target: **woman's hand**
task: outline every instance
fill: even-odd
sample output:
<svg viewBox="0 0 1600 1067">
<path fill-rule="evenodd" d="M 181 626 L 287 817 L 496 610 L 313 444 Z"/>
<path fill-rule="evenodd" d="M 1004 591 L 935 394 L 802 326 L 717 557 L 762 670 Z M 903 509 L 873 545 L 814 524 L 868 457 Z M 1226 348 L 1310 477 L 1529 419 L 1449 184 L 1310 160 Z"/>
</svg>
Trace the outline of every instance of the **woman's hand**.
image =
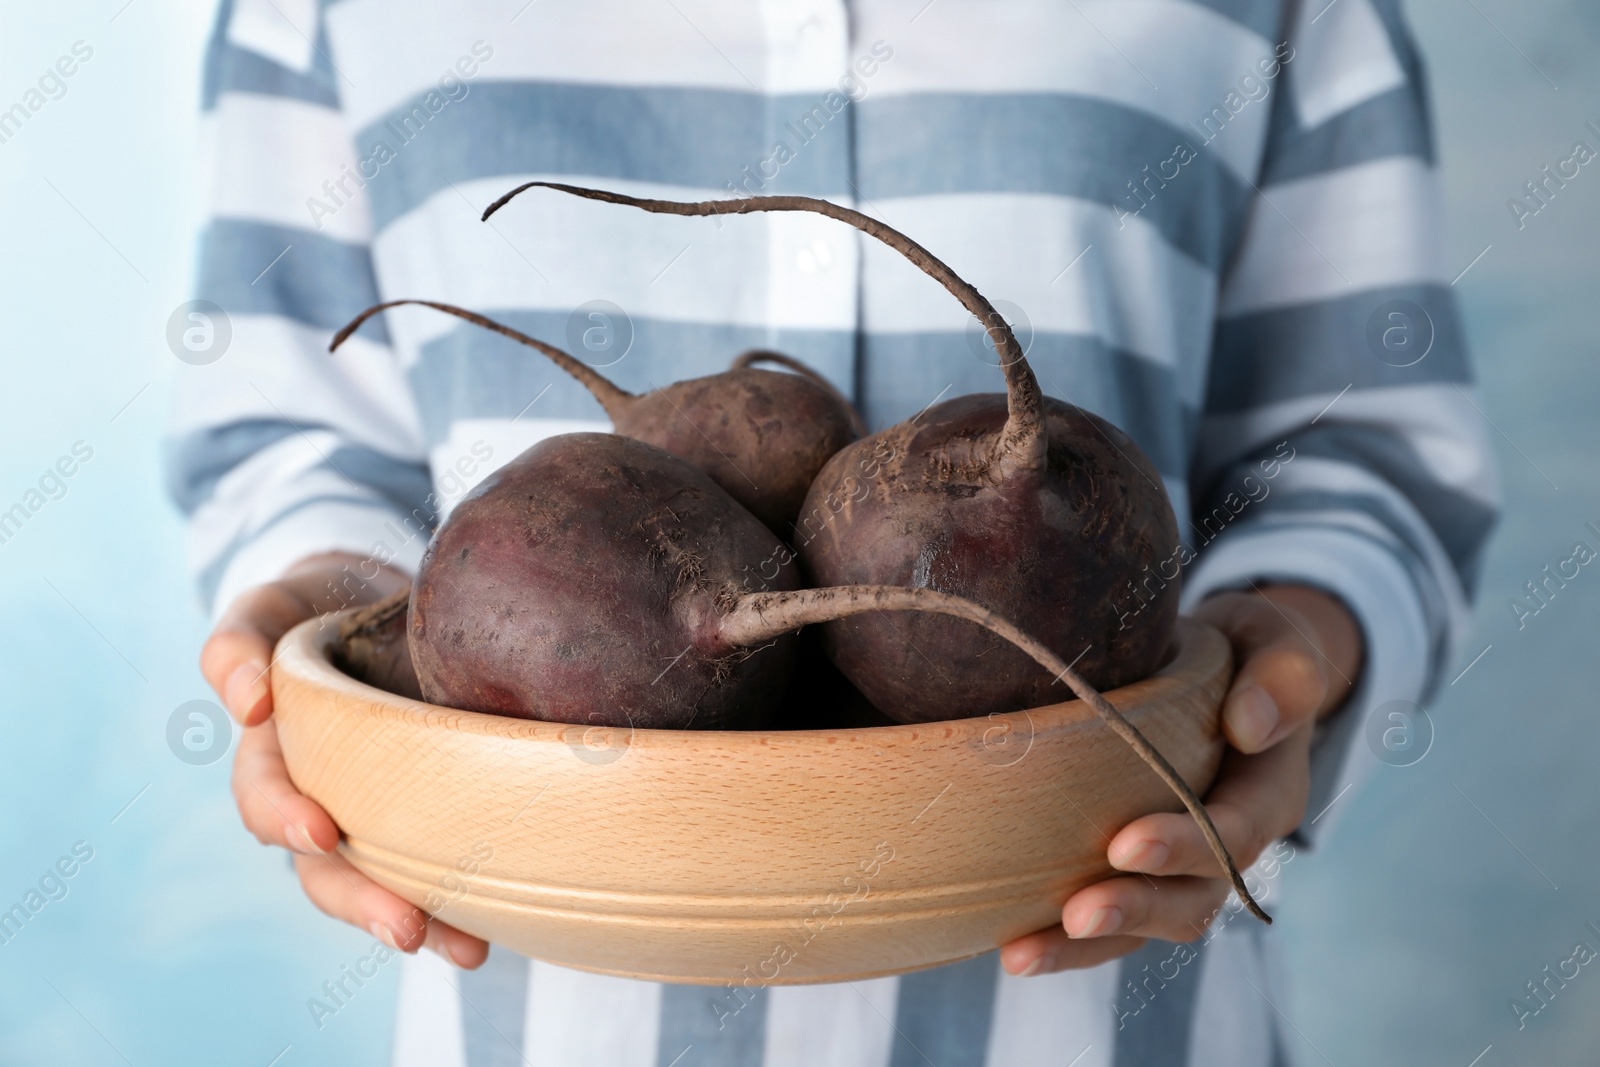
<svg viewBox="0 0 1600 1067">
<path fill-rule="evenodd" d="M 488 944 L 431 917 L 367 878 L 336 852 L 340 832 L 325 810 L 295 789 L 288 775 L 273 722 L 269 667 L 277 640 L 292 627 L 323 612 L 376 601 L 405 586 L 405 574 L 382 567 L 370 580 L 361 580 L 376 564 L 341 553 L 304 559 L 277 581 L 244 592 L 229 606 L 201 651 L 201 672 L 243 729 L 234 764 L 232 791 L 244 823 L 260 842 L 293 850 L 296 871 L 307 896 L 322 912 L 369 932 L 389 946 L 410 953 L 426 945 L 460 967 L 475 968 L 486 960 Z"/>
<path fill-rule="evenodd" d="M 1265 587 L 1254 593 L 1223 593 L 1207 599 L 1194 614 L 1229 636 L 1239 668 L 1224 702 L 1223 727 L 1230 747 L 1206 799 L 1207 810 L 1241 871 L 1253 863 L 1266 846 L 1298 827 L 1308 798 L 1310 740 L 1316 720 L 1341 706 L 1359 673 L 1362 656 L 1360 627 L 1340 601 L 1314 588 L 1285 585 Z M 1080 890 L 1063 905 L 1061 926 L 1024 936 L 1002 948 L 1002 964 L 1010 974 L 1029 975 L 1096 965 L 1135 950 L 1145 938 L 1189 942 L 1201 936 L 1231 888 L 1190 814 L 1151 814 L 1124 827 L 1108 843 L 1110 865 L 1134 876 L 1111 878 Z"/>
</svg>

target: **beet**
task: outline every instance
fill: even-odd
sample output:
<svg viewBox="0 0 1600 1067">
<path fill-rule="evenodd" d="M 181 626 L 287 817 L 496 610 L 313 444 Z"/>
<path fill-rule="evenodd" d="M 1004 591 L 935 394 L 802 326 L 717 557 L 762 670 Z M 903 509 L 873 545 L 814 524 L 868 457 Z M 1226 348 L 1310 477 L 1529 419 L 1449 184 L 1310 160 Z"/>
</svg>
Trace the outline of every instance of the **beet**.
<svg viewBox="0 0 1600 1067">
<path fill-rule="evenodd" d="M 758 197 L 691 203 L 644 199 L 562 184 L 531 182 L 499 199 L 484 213 L 486 218 L 524 189 L 540 187 L 666 214 L 713 215 L 773 211 L 811 211 L 849 223 L 897 250 L 945 287 L 991 331 L 1008 392 L 957 398 L 842 448 L 818 474 L 797 517 L 794 541 L 813 585 L 866 584 L 934 588 L 998 609 L 1059 653 L 1073 658 L 1081 674 L 1097 689 L 1114 688 L 1152 674 L 1166 654 L 1177 615 L 1179 582 L 1159 582 L 1133 625 L 1125 628 L 1114 606 L 1126 584 L 1170 557 L 1179 540 L 1176 519 L 1154 468 L 1125 433 L 1073 405 L 1045 398 L 1009 326 L 984 296 L 923 247 L 882 222 L 829 202 L 801 196 Z M 872 703 L 899 721 L 926 721 L 1023 709 L 1045 703 L 1051 682 L 1026 655 L 958 618 L 918 617 L 906 631 L 882 618 L 856 619 L 827 627 L 835 663 Z"/>
<path fill-rule="evenodd" d="M 1129 439 L 1108 422 L 1066 403 L 1046 399 L 1043 410 L 1049 445 L 1042 468 L 994 477 L 993 449 L 1008 420 L 1005 395 L 959 397 L 841 451 L 819 474 L 804 507 L 795 543 L 811 580 L 820 585 L 883 584 L 935 588 L 999 609 L 1068 660 L 1097 689 L 1114 689 L 1153 674 L 1167 654 L 1177 615 L 1177 582 L 1167 583 L 1135 624 L 1124 628 L 1115 609 L 1128 580 L 1170 556 L 1178 537 L 1175 518 L 1155 472 Z M 866 615 L 826 627 L 831 657 L 869 700 L 899 722 L 914 722 L 1025 709 L 1049 702 L 1053 680 L 1022 652 L 958 619 L 921 615 L 904 621 Z M 862 458 L 882 444 L 893 458 L 867 492 L 859 490 Z M 829 503 L 859 497 L 837 513 Z"/>
<path fill-rule="evenodd" d="M 1178 545 L 1177 521 L 1153 468 L 1125 434 L 1070 404 L 1046 400 L 1011 328 L 985 297 L 924 247 L 878 220 L 830 202 L 804 196 L 766 196 L 688 203 L 644 198 L 557 183 L 529 182 L 515 188 L 485 209 L 485 220 L 524 190 L 540 187 L 662 214 L 709 216 L 774 211 L 809 211 L 848 223 L 893 248 L 945 287 L 989 330 L 1005 378 L 1006 394 L 958 398 L 841 449 L 818 475 L 797 518 L 795 542 L 812 581 L 819 585 L 910 586 L 963 597 L 1000 610 L 1051 649 L 1084 664 L 1085 689 L 1110 688 L 1152 674 L 1166 653 L 1178 612 L 1178 581 L 1159 583 L 1131 628 L 1124 628 L 1111 591 L 1149 572 Z M 919 617 L 906 627 L 879 615 L 829 623 L 826 634 L 835 663 L 875 706 L 898 721 L 916 722 L 1040 705 L 1054 678 L 1038 670 L 1039 657 L 996 645 L 964 616 Z M 1199 801 L 1175 783 L 1251 912 L 1270 922 L 1249 894 Z"/>
<path fill-rule="evenodd" d="M 764 362 L 780 365 L 810 380 L 833 397 L 837 407 L 848 415 L 854 437 L 866 437 L 868 432 L 866 425 L 853 403 L 828 380 L 804 362 L 782 353 L 766 349 L 753 349 L 740 354 L 731 365 L 730 370 L 738 370 Z"/>
<path fill-rule="evenodd" d="M 407 629 L 407 608 L 411 590 L 408 586 L 381 601 L 359 608 L 341 620 L 336 641 L 332 644 L 334 665 L 358 680 L 375 687 L 415 699 L 422 699 L 421 689 L 409 653 Z"/>
<path fill-rule="evenodd" d="M 616 433 L 660 447 L 698 466 L 779 536 L 787 538 L 814 476 L 834 453 L 864 432 L 858 414 L 838 390 L 801 361 L 763 349 L 744 355 L 728 371 L 680 382 L 639 395 L 625 391 L 568 352 L 467 309 L 428 300 L 401 299 L 369 306 L 334 336 L 329 351 L 337 349 L 368 318 L 391 307 L 410 304 L 425 306 L 463 319 L 540 351 L 584 386 L 610 417 Z M 798 372 L 793 374 L 754 369 L 749 362 L 775 362 Z"/>
<path fill-rule="evenodd" d="M 1194 794 L 1159 752 L 1060 657 L 1001 617 L 974 602 L 930 589 L 863 586 L 795 590 L 793 564 L 784 564 L 769 591 L 742 592 L 747 564 L 780 551 L 774 536 L 702 472 L 661 449 L 613 434 L 566 434 L 536 444 L 469 492 L 436 534 L 423 559 L 409 605 L 410 650 L 424 696 L 434 704 L 559 722 L 643 728 L 759 726 L 779 705 L 799 647 L 794 630 L 865 613 L 931 612 L 977 624 L 1007 640 L 1078 695 L 1184 799 L 1230 870 L 1232 863 Z"/>
<path fill-rule="evenodd" d="M 430 703 L 559 722 L 646 728 L 711 728 L 759 722 L 779 701 L 792 671 L 796 640 L 787 635 L 758 650 L 729 647 L 717 637 L 716 625 L 747 569 L 777 554 L 777 537 L 701 470 L 657 447 L 614 434 L 582 433 L 548 437 L 490 475 L 458 504 L 425 552 L 410 604 L 410 645 L 423 692 Z M 793 563 L 777 568 L 770 589 L 797 589 L 798 569 Z"/>
</svg>

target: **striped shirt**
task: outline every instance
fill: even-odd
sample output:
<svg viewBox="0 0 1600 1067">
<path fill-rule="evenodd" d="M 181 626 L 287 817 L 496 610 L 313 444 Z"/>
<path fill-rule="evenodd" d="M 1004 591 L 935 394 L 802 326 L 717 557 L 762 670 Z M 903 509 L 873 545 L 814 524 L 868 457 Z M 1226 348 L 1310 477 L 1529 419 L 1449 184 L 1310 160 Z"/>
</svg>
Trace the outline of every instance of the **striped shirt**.
<svg viewBox="0 0 1600 1067">
<path fill-rule="evenodd" d="M 1460 634 L 1498 492 L 1441 252 L 1434 154 L 1419 56 L 1391 0 L 759 0 L 460 0 L 223 0 L 206 61 L 204 92 L 213 186 L 195 293 L 224 309 L 227 350 L 182 372 L 168 442 L 170 492 L 186 514 L 196 583 L 212 610 L 306 555 L 338 549 L 414 568 L 431 529 L 487 473 L 545 435 L 606 426 L 598 404 L 542 357 L 422 308 L 387 312 L 330 358 L 330 332 L 376 300 L 418 296 L 463 304 L 577 351 L 631 390 L 714 372 L 745 347 L 773 347 L 805 359 L 850 393 L 875 429 L 908 417 L 938 398 L 1001 388 L 977 324 L 935 284 L 888 250 L 832 221 L 800 214 L 681 220 L 534 192 L 483 224 L 482 208 L 514 184 L 539 177 L 680 200 L 784 191 L 856 206 L 913 236 L 975 284 L 1014 322 L 1044 389 L 1121 425 L 1152 458 L 1186 527 L 1183 603 L 1262 580 L 1305 582 L 1338 594 L 1364 627 L 1368 662 L 1348 707 L 1324 724 L 1313 755 L 1313 814 L 1372 771 L 1384 750 L 1366 726 L 1431 693 Z M 473 975 L 406 960 L 395 1063 L 652 1065 L 1246 1065 L 1282 1062 L 1268 936 L 1236 920 L 1190 950 L 1159 942 L 1097 969 L 1025 980 L 1002 975 L 994 955 L 913 975 L 838 985 L 769 988 L 719 1030 L 710 990 L 586 975 L 500 953 Z"/>
</svg>

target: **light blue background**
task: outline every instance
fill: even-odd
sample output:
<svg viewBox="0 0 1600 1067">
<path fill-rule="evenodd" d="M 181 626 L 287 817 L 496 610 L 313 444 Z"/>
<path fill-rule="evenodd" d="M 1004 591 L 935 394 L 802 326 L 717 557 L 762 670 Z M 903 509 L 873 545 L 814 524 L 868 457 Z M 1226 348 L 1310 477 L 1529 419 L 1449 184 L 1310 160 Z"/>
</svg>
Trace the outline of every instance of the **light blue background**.
<svg viewBox="0 0 1600 1067">
<path fill-rule="evenodd" d="M 209 2 L 0 3 L 0 108 L 8 107 L 78 39 L 95 55 L 0 153 L 1 511 L 80 439 L 95 455 L 0 553 L 0 906 L 9 907 L 77 840 L 90 843 L 95 856 L 10 944 L 0 946 L 0 1064 L 122 1064 L 384 1064 L 395 985 L 392 967 L 317 1031 L 304 1002 L 371 942 L 325 919 L 301 897 L 281 855 L 260 847 L 239 827 L 228 791 L 228 761 L 193 768 L 175 759 L 165 743 L 166 720 L 181 702 L 209 695 L 193 664 L 206 628 L 181 571 L 181 526 L 162 496 L 156 450 L 175 361 L 163 342 L 167 317 L 186 297 L 200 193 L 196 169 L 198 57 L 211 15 Z M 1600 571 L 1585 571 L 1520 632 L 1506 602 L 1545 565 L 1563 559 L 1600 513 L 1596 238 L 1600 236 L 1600 166 L 1590 165 L 1519 233 L 1505 200 L 1582 138 L 1600 147 L 1584 120 L 1600 121 L 1600 10 L 1569 0 L 1530 6 L 1507 0 L 1422 0 L 1407 5 L 1432 68 L 1449 218 L 1449 261 L 1463 268 L 1489 247 L 1459 284 L 1505 480 L 1507 511 L 1488 560 L 1474 634 L 1451 676 L 1487 645 L 1490 651 L 1434 704 L 1435 747 L 1417 766 L 1385 769 L 1366 791 L 1344 798 L 1332 842 L 1287 868 L 1280 923 L 1293 965 L 1293 994 L 1279 1005 L 1303 1037 L 1293 1049 L 1297 1064 L 1452 1066 L 1593 1063 L 1600 1044 L 1600 968 L 1588 967 L 1519 1033 L 1507 1001 L 1544 967 L 1569 957 L 1586 919 L 1600 924 L 1600 850 L 1596 850 Z"/>
</svg>

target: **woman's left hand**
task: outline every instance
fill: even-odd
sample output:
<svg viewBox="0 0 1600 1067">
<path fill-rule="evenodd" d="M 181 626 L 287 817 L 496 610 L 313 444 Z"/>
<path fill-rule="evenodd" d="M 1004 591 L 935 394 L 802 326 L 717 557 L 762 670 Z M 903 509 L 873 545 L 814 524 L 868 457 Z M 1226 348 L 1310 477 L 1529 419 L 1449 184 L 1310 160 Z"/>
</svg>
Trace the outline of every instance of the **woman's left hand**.
<svg viewBox="0 0 1600 1067">
<path fill-rule="evenodd" d="M 1359 673 L 1362 657 L 1360 627 L 1338 599 L 1311 587 L 1279 584 L 1250 593 L 1221 593 L 1206 600 L 1193 614 L 1229 636 L 1239 668 L 1224 702 L 1223 725 L 1229 746 L 1216 779 L 1205 799 L 1208 812 L 1241 871 L 1250 866 L 1267 846 L 1297 828 L 1304 814 L 1309 788 L 1309 745 L 1316 720 L 1341 706 Z M 1008 973 L 1026 976 L 1098 964 L 1133 951 L 1147 938 L 1191 942 L 1202 935 L 1223 904 L 1231 887 L 1191 815 L 1162 813 L 1137 819 L 1110 839 L 1107 855 L 1111 866 L 1132 876 L 1109 878 L 1078 891 L 1063 905 L 1061 925 L 1021 937 L 1003 947 L 1000 960 Z"/>
</svg>

